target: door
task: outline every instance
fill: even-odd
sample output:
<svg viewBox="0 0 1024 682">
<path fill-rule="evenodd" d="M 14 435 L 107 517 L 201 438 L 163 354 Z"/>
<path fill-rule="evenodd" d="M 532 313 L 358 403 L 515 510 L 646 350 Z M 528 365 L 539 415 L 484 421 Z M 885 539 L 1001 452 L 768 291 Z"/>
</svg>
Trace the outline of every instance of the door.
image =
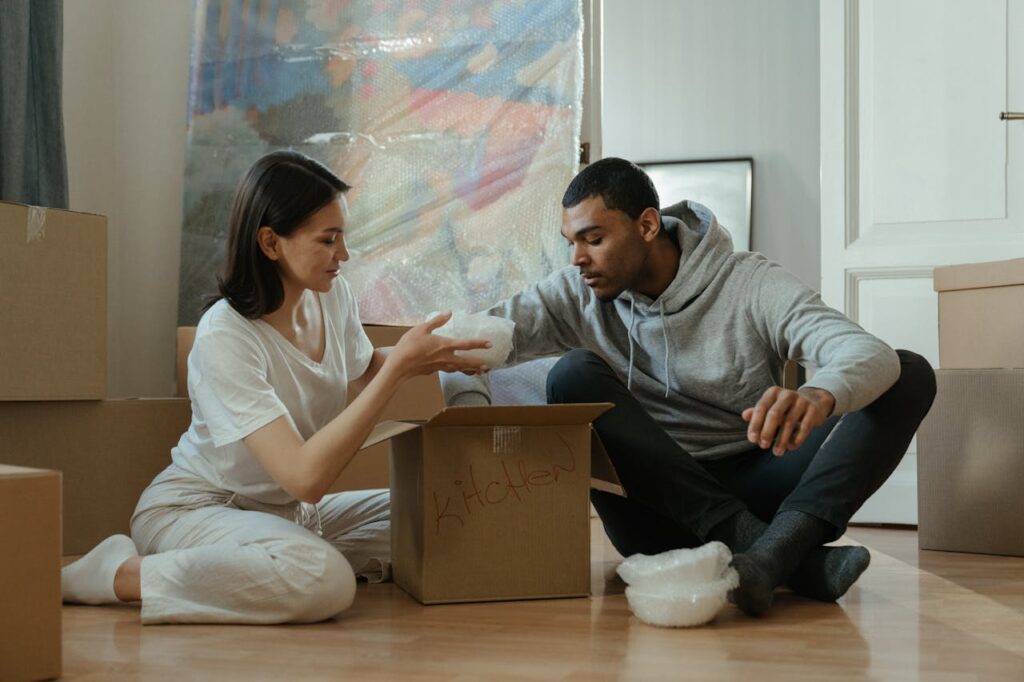
<svg viewBox="0 0 1024 682">
<path fill-rule="evenodd" d="M 931 286 L 934 266 L 1024 257 L 1024 175 L 1021 168 L 1024 121 L 1000 120 L 1001 111 L 1024 111 L 1024 73 L 1020 38 L 1024 22 L 1024 0 L 849 0 L 820 4 L 821 77 L 821 289 L 824 300 L 894 347 L 916 350 L 938 368 L 937 297 Z M 916 439 L 897 471 L 856 516 L 854 521 L 916 524 Z"/>
</svg>

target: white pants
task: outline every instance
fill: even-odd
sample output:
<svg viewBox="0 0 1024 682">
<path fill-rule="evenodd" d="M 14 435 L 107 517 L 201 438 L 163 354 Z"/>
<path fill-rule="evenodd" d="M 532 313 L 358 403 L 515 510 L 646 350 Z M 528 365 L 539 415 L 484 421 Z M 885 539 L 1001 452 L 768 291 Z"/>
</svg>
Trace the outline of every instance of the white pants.
<svg viewBox="0 0 1024 682">
<path fill-rule="evenodd" d="M 131 536 L 143 558 L 141 564 L 142 623 L 235 623 L 258 624 L 320 621 L 346 610 L 353 601 L 357 576 L 380 582 L 390 576 L 390 498 L 387 490 L 355 491 L 326 495 L 316 507 L 307 504 L 269 505 L 216 488 L 171 464 L 144 491 L 131 520 Z"/>
</svg>

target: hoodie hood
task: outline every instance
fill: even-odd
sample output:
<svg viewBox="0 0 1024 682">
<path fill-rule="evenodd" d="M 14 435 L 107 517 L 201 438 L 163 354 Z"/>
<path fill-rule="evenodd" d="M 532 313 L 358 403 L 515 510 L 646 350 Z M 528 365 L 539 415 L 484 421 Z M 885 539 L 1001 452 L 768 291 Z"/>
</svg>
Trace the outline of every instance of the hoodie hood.
<svg viewBox="0 0 1024 682">
<path fill-rule="evenodd" d="M 655 300 L 640 293 L 628 290 L 619 295 L 619 299 L 636 304 L 641 310 L 660 311 L 670 314 L 680 311 L 707 289 L 733 251 L 733 243 L 727 230 L 721 226 L 711 211 L 701 204 L 691 201 L 685 201 L 672 207 L 672 214 L 662 213 L 663 228 L 676 239 L 681 253 L 679 266 L 676 275 L 663 293 Z"/>
<path fill-rule="evenodd" d="M 668 398 L 673 386 L 669 363 L 671 344 L 665 317 L 683 310 L 706 290 L 715 277 L 721 273 L 723 265 L 733 252 L 732 238 L 707 207 L 693 201 L 685 201 L 672 207 L 674 215 L 662 214 L 663 229 L 676 239 L 680 249 L 680 262 L 675 276 L 664 292 L 655 300 L 641 293 L 628 290 L 623 292 L 616 301 L 617 306 L 628 306 L 628 328 L 629 354 L 627 376 L 627 388 L 632 389 L 635 339 L 633 331 L 638 317 L 657 315 L 660 319 L 663 340 L 664 376 L 664 397 Z"/>
</svg>

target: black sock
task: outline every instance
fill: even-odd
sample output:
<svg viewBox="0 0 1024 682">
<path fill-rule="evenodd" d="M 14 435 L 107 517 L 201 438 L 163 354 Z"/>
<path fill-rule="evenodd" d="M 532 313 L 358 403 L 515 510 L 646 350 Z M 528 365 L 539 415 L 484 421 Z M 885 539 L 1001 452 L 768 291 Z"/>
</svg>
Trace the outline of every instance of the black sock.
<svg viewBox="0 0 1024 682">
<path fill-rule="evenodd" d="M 799 511 L 788 511 L 777 514 L 759 538 L 747 549 L 733 558 L 733 565 L 739 574 L 740 584 L 731 597 L 741 609 L 750 615 L 761 616 L 770 608 L 774 589 L 787 581 L 794 573 L 807 554 L 830 539 L 835 529 L 827 522 Z"/>
<path fill-rule="evenodd" d="M 708 535 L 707 541 L 719 541 L 723 543 L 734 553 L 742 553 L 752 546 L 761 536 L 768 527 L 766 523 L 745 509 L 724 520 L 712 528 Z"/>
<path fill-rule="evenodd" d="M 787 586 L 796 594 L 821 601 L 834 602 L 844 595 L 866 569 L 870 562 L 870 554 L 867 548 L 858 546 L 839 546 L 835 547 L 823 546 L 811 550 L 787 581 Z"/>
<path fill-rule="evenodd" d="M 809 551 L 786 581 L 786 585 L 796 594 L 820 601 L 833 602 L 842 597 L 853 585 L 870 563 L 870 555 L 866 547 L 842 546 L 838 547 L 818 546 Z M 742 554 L 752 547 L 769 526 L 745 509 L 724 520 L 712 529 L 707 539 L 723 542 L 735 553 Z M 755 579 L 751 574 L 761 570 L 747 565 L 744 571 L 747 575 L 747 583 L 757 582 L 763 586 L 771 583 L 773 579 L 767 574 Z M 764 589 L 758 588 L 761 605 L 754 605 L 759 610 L 767 610 L 771 603 L 764 604 Z"/>
</svg>

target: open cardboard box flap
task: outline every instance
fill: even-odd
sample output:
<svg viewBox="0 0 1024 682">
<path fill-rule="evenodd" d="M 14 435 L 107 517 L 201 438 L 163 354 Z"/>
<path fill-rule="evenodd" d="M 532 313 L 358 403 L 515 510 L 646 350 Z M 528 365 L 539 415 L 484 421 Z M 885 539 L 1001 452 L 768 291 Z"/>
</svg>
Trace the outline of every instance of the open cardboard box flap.
<svg viewBox="0 0 1024 682">
<path fill-rule="evenodd" d="M 475 426 L 549 426 L 584 424 L 590 423 L 599 416 L 613 407 L 613 403 L 582 403 L 578 404 L 550 405 L 450 407 L 445 408 L 426 421 L 383 421 L 376 425 L 360 449 L 365 449 L 421 427 Z M 596 432 L 591 433 L 591 487 L 625 497 L 625 492 L 607 453 Z"/>
<path fill-rule="evenodd" d="M 423 422 L 405 421 L 393 421 L 389 420 L 378 423 L 371 432 L 360 448 L 360 450 L 366 449 L 379 443 L 384 442 L 403 433 L 419 428 Z"/>
<path fill-rule="evenodd" d="M 610 493 L 623 497 L 627 496 L 615 469 L 599 437 L 596 432 L 592 432 L 591 445 L 591 488 Z"/>
</svg>

